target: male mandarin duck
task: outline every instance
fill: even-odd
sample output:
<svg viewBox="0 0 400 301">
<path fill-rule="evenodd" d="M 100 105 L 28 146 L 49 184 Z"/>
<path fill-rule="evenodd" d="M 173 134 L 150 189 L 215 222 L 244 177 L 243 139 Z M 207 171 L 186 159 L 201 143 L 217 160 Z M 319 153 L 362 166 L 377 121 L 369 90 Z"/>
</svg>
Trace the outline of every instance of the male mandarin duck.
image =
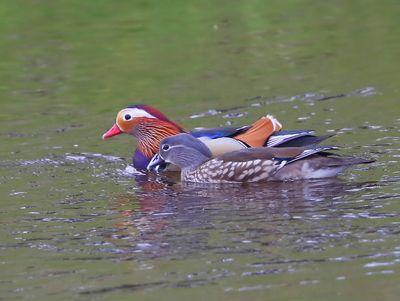
<svg viewBox="0 0 400 301">
<path fill-rule="evenodd" d="M 183 133 L 170 137 L 164 138 L 160 144 L 159 156 L 161 160 L 177 165 L 181 168 L 181 180 L 186 182 L 209 183 L 228 183 L 247 182 L 280 181 L 326 178 L 335 176 L 352 165 L 370 163 L 374 160 L 352 157 L 341 157 L 327 151 L 338 148 L 330 146 L 286 147 L 282 148 L 272 147 L 250 148 L 227 153 L 213 158 L 211 151 L 202 141 L 187 134 Z M 158 164 L 157 161 L 151 164 Z"/>
<path fill-rule="evenodd" d="M 286 131 L 280 131 L 283 126 L 273 117 L 268 115 L 259 119 L 251 125 L 237 128 L 220 128 L 192 131 L 190 134 L 202 140 L 208 147 L 214 156 L 227 152 L 250 147 L 275 146 L 301 146 L 319 142 L 327 137 L 318 137 L 312 134 L 311 130 Z M 124 133 L 130 134 L 138 139 L 138 146 L 133 155 L 133 165 L 136 169 L 145 170 L 153 157 L 158 153 L 160 142 L 163 138 L 186 132 L 180 125 L 172 121 L 161 112 L 150 105 L 134 105 L 122 110 L 117 114 L 116 123 L 101 138 L 106 139 Z"/>
</svg>

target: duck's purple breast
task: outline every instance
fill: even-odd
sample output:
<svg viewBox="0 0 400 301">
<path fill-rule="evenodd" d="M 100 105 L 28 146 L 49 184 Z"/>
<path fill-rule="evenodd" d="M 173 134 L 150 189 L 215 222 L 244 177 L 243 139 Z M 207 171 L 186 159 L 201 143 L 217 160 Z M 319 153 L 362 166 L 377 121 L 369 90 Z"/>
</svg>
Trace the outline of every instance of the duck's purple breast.
<svg viewBox="0 0 400 301">
<path fill-rule="evenodd" d="M 132 158 L 133 164 L 134 167 L 139 170 L 145 170 L 151 159 L 151 158 L 146 157 L 139 149 L 136 149 Z"/>
</svg>

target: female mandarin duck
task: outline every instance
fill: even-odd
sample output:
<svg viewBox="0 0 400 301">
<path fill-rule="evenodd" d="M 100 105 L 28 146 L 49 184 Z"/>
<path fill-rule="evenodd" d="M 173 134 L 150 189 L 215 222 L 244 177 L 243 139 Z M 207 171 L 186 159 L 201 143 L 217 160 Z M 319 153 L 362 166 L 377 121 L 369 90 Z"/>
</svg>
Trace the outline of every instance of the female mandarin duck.
<svg viewBox="0 0 400 301">
<path fill-rule="evenodd" d="M 207 183 L 261 182 L 260 181 L 313 179 L 333 177 L 352 165 L 370 163 L 374 160 L 351 157 L 340 157 L 327 151 L 337 148 L 328 146 L 322 147 L 311 146 L 305 147 L 288 147 L 284 148 L 268 147 L 245 149 L 227 153 L 213 158 L 209 148 L 199 140 L 188 134 L 179 134 L 174 136 L 166 138 L 161 141 L 159 157 L 167 162 L 177 165 L 181 168 L 181 181 Z"/>
<path fill-rule="evenodd" d="M 227 152 L 250 147 L 273 146 L 299 146 L 317 143 L 327 137 L 315 137 L 310 130 L 291 131 L 283 131 L 279 132 L 282 126 L 273 116 L 264 116 L 251 125 L 238 128 L 222 128 L 194 131 L 189 133 L 194 136 L 201 139 L 208 146 L 214 157 Z M 167 118 L 165 115 L 155 108 L 148 105 L 134 105 L 120 111 L 117 116 L 115 124 L 103 136 L 103 140 L 124 133 L 130 134 L 138 139 L 138 146 L 134 153 L 132 160 L 135 168 L 141 170 L 145 170 L 153 157 L 158 153 L 160 142 L 163 138 L 186 132 L 181 126 Z"/>
</svg>

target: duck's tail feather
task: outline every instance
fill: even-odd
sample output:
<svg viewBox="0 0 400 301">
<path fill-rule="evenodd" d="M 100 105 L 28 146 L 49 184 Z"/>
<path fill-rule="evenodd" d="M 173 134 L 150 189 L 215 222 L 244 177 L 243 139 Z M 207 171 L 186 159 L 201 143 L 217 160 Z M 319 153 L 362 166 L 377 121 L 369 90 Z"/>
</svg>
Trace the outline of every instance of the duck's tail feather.
<svg viewBox="0 0 400 301">
<path fill-rule="evenodd" d="M 327 153 L 329 156 L 326 158 L 331 160 L 325 160 L 324 165 L 327 167 L 351 166 L 354 165 L 363 164 L 367 164 L 375 162 L 375 160 L 374 159 L 370 159 L 357 157 L 345 157 L 334 155 L 329 154 L 331 153 Z M 322 154 L 324 153 L 319 153 Z"/>
</svg>

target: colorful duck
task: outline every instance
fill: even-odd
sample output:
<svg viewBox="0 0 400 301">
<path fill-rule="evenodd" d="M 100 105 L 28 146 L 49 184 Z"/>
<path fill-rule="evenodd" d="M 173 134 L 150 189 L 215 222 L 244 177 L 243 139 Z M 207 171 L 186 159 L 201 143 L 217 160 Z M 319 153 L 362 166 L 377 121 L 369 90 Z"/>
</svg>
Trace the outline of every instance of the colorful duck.
<svg viewBox="0 0 400 301">
<path fill-rule="evenodd" d="M 272 116 L 268 115 L 261 118 L 249 126 L 226 128 L 221 128 L 193 131 L 189 133 L 193 136 L 199 138 L 205 143 L 212 152 L 214 157 L 227 152 L 250 147 L 275 146 L 301 146 L 316 143 L 326 138 L 313 135 L 311 130 L 289 131 L 280 131 L 283 126 Z M 161 112 L 150 105 L 134 105 L 122 110 L 117 114 L 116 123 L 101 138 L 106 139 L 124 133 L 134 136 L 138 141 L 138 146 L 134 153 L 132 160 L 135 168 L 141 170 L 146 170 L 148 165 L 152 159 L 158 152 L 160 141 L 164 138 L 186 132 L 180 125 L 172 121 Z"/>
<path fill-rule="evenodd" d="M 374 160 L 352 157 L 341 157 L 328 152 L 338 148 L 329 146 L 288 147 L 282 148 L 270 147 L 250 148 L 227 153 L 213 158 L 209 148 L 200 140 L 188 134 L 183 133 L 161 140 L 159 154 L 160 159 L 181 167 L 181 180 L 186 182 L 209 183 L 261 182 L 266 181 L 282 181 L 306 179 L 313 179 L 333 177 L 352 165 L 370 163 Z M 158 161 L 151 164 L 158 164 Z"/>
</svg>

